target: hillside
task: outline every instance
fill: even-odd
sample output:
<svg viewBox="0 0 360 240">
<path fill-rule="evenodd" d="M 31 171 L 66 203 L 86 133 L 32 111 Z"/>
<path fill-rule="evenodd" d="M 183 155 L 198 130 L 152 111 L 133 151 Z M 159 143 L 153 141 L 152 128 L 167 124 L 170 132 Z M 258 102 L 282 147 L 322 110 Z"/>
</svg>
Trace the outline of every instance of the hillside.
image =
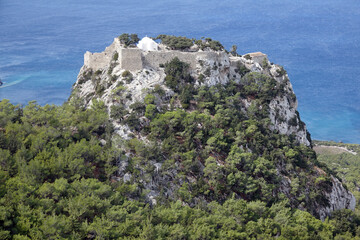
<svg viewBox="0 0 360 240">
<path fill-rule="evenodd" d="M 222 202 L 231 196 L 248 200 L 263 200 L 274 202 L 283 199 L 289 199 L 291 206 L 306 210 L 323 219 L 336 209 L 355 208 L 355 200 L 351 193 L 344 189 L 340 182 L 318 164 L 314 153 L 311 148 L 310 136 L 296 109 L 297 101 L 286 71 L 280 66 L 269 62 L 267 55 L 260 53 L 252 53 L 242 56 L 225 52 L 220 43 L 213 44 L 213 40 L 198 41 L 161 35 L 162 42 L 156 51 L 147 51 L 134 47 L 126 47 L 121 38 L 117 38 L 103 53 L 85 53 L 85 63 L 80 71 L 78 80 L 74 87 L 74 98 L 80 98 L 85 106 L 90 106 L 93 99 L 104 101 L 119 138 L 119 147 L 125 149 L 128 159 L 121 162 L 121 167 L 117 177 L 133 184 L 138 184 L 141 178 L 141 187 L 149 191 L 148 200 L 155 203 L 159 199 L 180 199 L 191 206 L 214 200 Z M 177 192 L 181 189 L 188 191 L 188 196 L 180 196 Z"/>
<path fill-rule="evenodd" d="M 360 144 L 354 144 L 340 143 L 329 141 L 315 141 L 315 146 L 314 148 L 317 154 L 317 157 L 319 161 L 325 164 L 339 176 L 344 182 L 347 186 L 349 190 L 353 192 L 358 202 L 360 198 L 359 189 L 360 191 L 360 180 L 359 176 L 360 170 Z M 358 203 L 356 207 L 359 207 Z"/>
<path fill-rule="evenodd" d="M 162 35 L 157 38 L 163 43 L 155 45 L 150 40 L 152 51 L 145 51 L 135 46 L 139 39 L 134 35 L 123 34 L 102 53 L 87 53 L 70 98 L 63 106 L 40 106 L 33 102 L 24 107 L 11 105 L 7 100 L 0 101 L 0 239 L 270 239 L 348 239 L 360 235 L 358 214 L 354 213 L 355 199 L 330 168 L 318 161 L 308 132 L 297 111 L 297 101 L 286 71 L 280 66 L 270 62 L 264 53 L 252 53 L 241 56 L 233 49 L 229 54 L 219 42 L 209 39 L 198 40 Z"/>
</svg>

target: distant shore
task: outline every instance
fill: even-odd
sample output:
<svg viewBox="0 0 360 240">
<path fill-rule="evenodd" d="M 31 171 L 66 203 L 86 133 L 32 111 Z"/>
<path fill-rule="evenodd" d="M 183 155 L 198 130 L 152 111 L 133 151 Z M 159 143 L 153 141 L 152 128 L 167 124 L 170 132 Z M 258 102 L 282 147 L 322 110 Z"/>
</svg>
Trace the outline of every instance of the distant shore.
<svg viewBox="0 0 360 240">
<path fill-rule="evenodd" d="M 347 147 L 333 146 L 319 145 L 315 145 L 313 148 L 316 153 L 319 154 L 340 154 L 345 152 L 348 153 L 355 155 L 357 155 L 357 153 L 353 151 L 346 148 Z"/>
</svg>

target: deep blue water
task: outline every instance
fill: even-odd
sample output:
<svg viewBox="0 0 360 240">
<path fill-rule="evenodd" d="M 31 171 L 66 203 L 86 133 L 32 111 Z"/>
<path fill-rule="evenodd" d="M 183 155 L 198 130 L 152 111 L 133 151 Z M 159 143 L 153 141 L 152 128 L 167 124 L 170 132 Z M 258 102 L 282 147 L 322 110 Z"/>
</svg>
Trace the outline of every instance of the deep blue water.
<svg viewBox="0 0 360 240">
<path fill-rule="evenodd" d="M 109 1 L 79 0 L 75 1 L 65 0 L 46 1 L 42 0 L 25 1 L 15 0 L 0 0 L 0 76 L 6 84 L 0 88 L 0 99 L 7 98 L 13 103 L 25 104 L 31 100 L 36 100 L 41 104 L 61 104 L 67 99 L 78 72 L 83 63 L 83 54 L 88 50 L 92 52 L 101 51 L 112 42 L 113 38 L 124 32 L 137 33 L 141 36 L 156 36 L 160 34 L 169 34 L 200 38 L 204 36 L 219 40 L 229 49 L 233 44 L 237 44 L 239 54 L 256 51 L 261 51 L 267 54 L 272 62 L 283 65 L 288 72 L 299 102 L 299 111 L 314 139 L 330 140 L 360 143 L 360 86 L 359 82 L 360 70 L 360 0 L 301 0 L 261 0 L 257 1 L 245 0 L 216 1 L 210 0 L 187 0 L 177 1 L 169 0 Z"/>
</svg>

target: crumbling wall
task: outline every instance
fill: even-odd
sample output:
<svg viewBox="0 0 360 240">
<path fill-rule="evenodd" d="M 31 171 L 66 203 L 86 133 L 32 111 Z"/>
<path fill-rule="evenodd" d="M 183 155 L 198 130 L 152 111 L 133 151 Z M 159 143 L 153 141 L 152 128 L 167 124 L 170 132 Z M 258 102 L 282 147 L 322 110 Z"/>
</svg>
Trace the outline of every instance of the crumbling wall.
<svg viewBox="0 0 360 240">
<path fill-rule="evenodd" d="M 213 59 L 215 62 L 217 58 L 218 59 L 221 60 L 224 54 L 223 53 L 211 52 L 195 52 L 165 51 L 153 51 L 151 52 L 143 52 L 143 62 L 145 66 L 149 66 L 155 69 L 157 69 L 158 68 L 160 64 L 164 64 L 170 61 L 176 57 L 177 57 L 182 61 L 187 63 L 190 64 L 190 69 L 195 70 L 200 59 Z"/>
<path fill-rule="evenodd" d="M 105 69 L 108 65 L 112 59 L 113 55 L 115 52 L 115 50 L 119 48 L 119 41 L 115 41 L 118 39 L 115 39 L 113 43 L 104 50 L 103 52 L 99 53 L 92 53 L 88 51 L 84 54 L 84 65 L 96 71 L 96 70 L 101 69 Z"/>
</svg>

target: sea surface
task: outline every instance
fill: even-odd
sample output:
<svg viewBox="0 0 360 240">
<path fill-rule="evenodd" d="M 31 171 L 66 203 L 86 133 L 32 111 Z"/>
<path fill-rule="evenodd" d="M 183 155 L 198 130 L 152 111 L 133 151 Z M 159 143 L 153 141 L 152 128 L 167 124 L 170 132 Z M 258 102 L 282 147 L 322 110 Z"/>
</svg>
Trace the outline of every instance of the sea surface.
<svg viewBox="0 0 360 240">
<path fill-rule="evenodd" d="M 270 0 L 226 0 L 222 1 L 206 0 L 180 0 L 136 0 L 132 1 L 112 0 L 107 1 L 81 0 L 54 0 L 50 1 L 40 0 L 0 0 L 0 77 L 5 83 L 0 89 L 0 99 L 6 98 L 15 104 L 25 104 L 31 100 L 35 100 L 40 104 L 61 104 L 68 99 L 72 86 L 83 63 L 83 55 L 86 51 L 99 52 L 112 43 L 113 38 L 123 33 L 137 33 L 140 37 L 168 34 L 199 38 L 205 36 L 222 42 L 228 50 L 233 44 L 237 45 L 239 54 L 258 51 L 268 54 L 270 61 L 284 66 L 288 73 L 299 102 L 298 109 L 302 119 L 307 125 L 313 139 L 360 143 L 360 0 Z"/>
</svg>

